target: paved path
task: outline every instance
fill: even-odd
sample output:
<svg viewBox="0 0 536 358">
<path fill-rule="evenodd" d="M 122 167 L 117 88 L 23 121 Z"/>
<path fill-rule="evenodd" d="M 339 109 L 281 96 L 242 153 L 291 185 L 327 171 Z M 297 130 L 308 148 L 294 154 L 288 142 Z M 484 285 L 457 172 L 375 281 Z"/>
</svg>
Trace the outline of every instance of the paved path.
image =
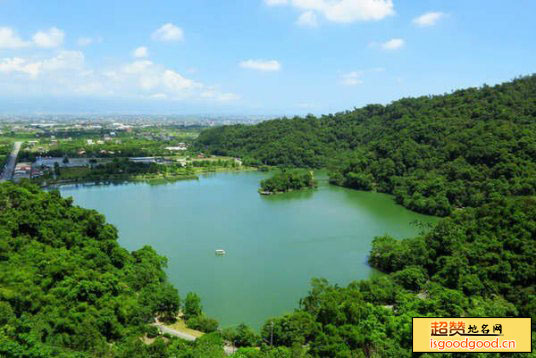
<svg viewBox="0 0 536 358">
<path fill-rule="evenodd" d="M 194 336 L 184 332 L 178 331 L 174 329 L 167 327 L 161 323 L 157 320 L 154 324 L 157 328 L 158 327 L 161 332 L 165 334 L 166 333 L 179 338 L 190 341 L 194 341 L 198 338 Z M 224 347 L 224 351 L 226 355 L 230 355 L 234 353 L 237 349 L 236 347 L 229 345 L 225 345 Z"/>
<path fill-rule="evenodd" d="M 162 333 L 166 333 L 180 338 L 186 340 L 191 341 L 195 341 L 196 337 L 187 333 L 183 332 L 167 327 L 159 322 L 157 319 L 155 324 L 154 322 L 155 326 L 159 328 L 159 329 Z"/>
<path fill-rule="evenodd" d="M 22 142 L 15 142 L 14 145 L 12 152 L 10 154 L 3 171 L 1 176 L 0 177 L 0 182 L 11 180 L 13 176 L 14 168 L 15 170 L 16 161 Z"/>
</svg>

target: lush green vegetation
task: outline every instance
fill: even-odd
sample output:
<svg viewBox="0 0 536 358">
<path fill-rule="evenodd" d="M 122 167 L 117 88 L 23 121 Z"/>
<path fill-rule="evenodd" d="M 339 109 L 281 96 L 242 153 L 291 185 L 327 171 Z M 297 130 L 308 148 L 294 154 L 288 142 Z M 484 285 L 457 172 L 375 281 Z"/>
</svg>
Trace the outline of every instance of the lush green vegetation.
<svg viewBox="0 0 536 358">
<path fill-rule="evenodd" d="M 169 336 L 160 337 L 148 323 L 157 315 L 164 319 L 177 317 L 181 304 L 177 291 L 167 283 L 163 269 L 167 261 L 148 246 L 130 253 L 118 246 L 116 229 L 95 211 L 74 207 L 70 199 L 62 199 L 57 192 L 43 192 L 33 185 L 4 183 L 0 187 L 0 357 L 223 357 L 224 339 L 241 348 L 232 357 L 411 357 L 411 316 L 529 316 L 536 320 L 536 247 L 533 242 L 536 235 L 536 199 L 526 198 L 497 200 L 480 208 L 458 211 L 442 221 L 432 231 L 416 238 L 398 241 L 388 237 L 376 238 L 370 256 L 370 263 L 387 274 L 368 280 L 354 282 L 346 287 L 333 286 L 320 279 L 313 280 L 312 289 L 296 312 L 267 321 L 259 336 L 245 325 L 206 335 L 192 343 Z M 206 323 L 199 297 L 188 293 L 181 308 L 189 325 L 198 325 L 208 331 L 215 331 L 214 322 Z"/>
<path fill-rule="evenodd" d="M 447 95 L 403 99 L 386 106 L 375 105 L 327 116 L 271 120 L 253 126 L 241 125 L 217 127 L 203 131 L 196 142 L 197 149 L 216 154 L 242 157 L 245 163 L 319 168 L 328 167 L 332 169 L 331 183 L 363 190 L 373 190 L 395 194 L 397 202 L 415 211 L 444 216 L 461 207 L 477 207 L 496 197 L 515 195 L 534 195 L 536 191 L 536 75 L 492 87 L 473 88 L 457 91 Z"/>
<path fill-rule="evenodd" d="M 166 265 L 166 259 L 147 246 L 131 253 L 117 245 L 117 229 L 105 222 L 104 217 L 95 211 L 73 206 L 72 199 L 62 199 L 57 191 L 45 192 L 25 181 L 18 185 L 7 182 L 0 185 L 0 357 L 13 358 L 58 358 L 111 357 L 123 358 L 170 357 L 186 358 L 224 357 L 224 337 L 230 339 L 238 346 L 250 346 L 258 343 L 260 337 L 245 326 L 202 336 L 194 342 L 188 342 L 169 335 L 160 336 L 155 326 L 149 325 L 157 315 L 162 320 L 173 320 L 181 308 L 191 324 L 200 324 L 207 331 L 214 331 L 217 323 L 203 316 L 201 303 L 197 295 L 188 293 L 183 305 L 176 290 L 168 283 L 163 269 Z M 291 350 L 284 347 L 270 348 L 265 346 L 261 350 L 248 348 L 236 353 L 234 357 L 290 357 Z"/>
<path fill-rule="evenodd" d="M 182 151 L 169 150 L 170 147 L 175 147 L 180 144 L 188 144 L 197 136 L 200 128 L 196 127 L 168 126 L 148 126 L 134 129 L 130 131 L 119 131 L 112 128 L 89 129 L 85 130 L 59 127 L 54 129 L 30 134 L 25 132 L 23 139 L 29 142 L 24 144 L 20 154 L 20 161 L 34 161 L 38 156 L 49 157 L 90 158 L 113 158 L 159 156 L 168 156 L 186 152 Z"/>
<path fill-rule="evenodd" d="M 0 170 L 3 170 L 3 168 L 7 161 L 7 159 L 13 148 L 13 145 L 11 140 L 0 138 Z"/>
<path fill-rule="evenodd" d="M 519 316 L 536 318 L 536 248 L 534 242 L 536 235 L 536 200 L 523 198 L 515 200 L 501 200 L 478 208 L 458 212 L 440 222 L 431 232 L 416 238 L 398 241 L 388 237 L 377 238 L 374 242 L 369 263 L 388 274 L 369 280 L 354 282 L 344 288 L 330 285 L 324 280 L 314 280 L 309 295 L 301 300 L 301 308 L 293 314 L 273 319 L 273 339 L 275 344 L 289 347 L 308 344 L 310 354 L 315 357 L 411 357 L 411 318 L 415 316 L 436 316 L 451 317 L 470 316 L 511 317 Z M 263 339 L 270 339 L 271 322 L 267 322 L 262 331 Z M 499 354 L 480 354 L 484 357 L 499 357 Z"/>
<path fill-rule="evenodd" d="M 183 317 L 186 321 L 188 327 L 192 329 L 197 330 L 208 333 L 215 332 L 218 327 L 218 322 L 214 319 L 208 317 L 204 315 L 200 297 L 196 293 L 191 292 L 186 295 L 184 304 Z"/>
<path fill-rule="evenodd" d="M 237 170 L 242 169 L 240 165 L 233 160 L 226 159 L 206 160 L 193 160 L 181 162 L 177 162 L 173 160 L 165 160 L 161 163 L 151 162 L 135 162 L 126 158 L 114 158 L 104 162 L 98 162 L 94 159 L 89 161 L 89 166 L 85 167 L 63 167 L 57 166 L 52 170 L 46 171 L 46 174 L 33 180 L 34 182 L 51 184 L 107 182 L 143 181 L 152 183 L 174 181 L 184 179 L 193 179 L 197 178 L 196 174 L 221 170 Z"/>
<path fill-rule="evenodd" d="M 20 154 L 20 161 L 34 161 L 38 156 L 49 157 L 90 158 L 140 157 L 170 155 L 174 153 L 164 148 L 173 144 L 169 142 L 160 142 L 146 139 L 128 138 L 121 139 L 115 139 L 98 144 L 97 140 L 89 139 L 94 144 L 88 144 L 86 139 L 60 140 L 56 140 L 55 144 L 51 144 L 50 140 L 42 140 L 43 144 L 32 147 L 25 145 Z"/>
<path fill-rule="evenodd" d="M 94 162 L 88 167 L 74 167 L 70 168 L 66 167 L 56 167 L 54 172 L 49 171 L 47 174 L 34 180 L 40 183 L 46 182 L 48 185 L 58 183 L 111 182 L 134 181 L 150 181 L 156 179 L 165 179 L 169 180 L 185 178 L 196 178 L 194 171 L 191 167 L 184 167 L 178 163 L 174 163 L 165 165 L 161 164 L 153 163 L 133 162 L 128 159 L 119 159 L 115 158 L 109 162 L 99 163 Z"/>
<path fill-rule="evenodd" d="M 97 212 L 72 206 L 72 199 L 62 199 L 58 192 L 43 192 L 33 185 L 4 183 L 0 187 L 0 357 L 102 357 L 116 354 L 120 356 L 123 345 L 131 337 L 138 338 L 156 315 L 175 318 L 181 305 L 177 291 L 167 281 L 163 270 L 167 261 L 148 246 L 131 253 L 117 245 L 117 230 L 105 222 L 104 217 Z"/>
<path fill-rule="evenodd" d="M 387 236 L 375 238 L 368 262 L 385 273 L 366 280 L 353 282 L 346 287 L 331 285 L 324 279 L 313 279 L 312 287 L 295 312 L 268 320 L 259 335 L 244 325 L 214 333 L 218 324 L 203 315 L 199 297 L 190 293 L 182 303 L 176 290 L 167 283 L 163 270 L 166 261 L 149 247 L 130 253 L 118 246 L 116 229 L 94 211 L 73 207 L 71 199 L 62 199 L 57 192 L 45 193 L 26 183 L 0 185 L 0 357 L 181 357 L 223 357 L 225 340 L 240 348 L 234 358 L 303 357 L 341 358 L 360 357 L 411 357 L 411 318 L 417 316 L 481 316 L 536 317 L 536 124 L 536 75 L 498 86 L 464 90 L 443 96 L 404 99 L 387 106 L 374 105 L 331 116 L 273 120 L 254 126 L 231 126 L 203 131 L 196 146 L 211 153 L 243 157 L 245 164 L 332 168 L 331 183 L 366 190 L 376 190 L 395 194 L 398 202 L 416 211 L 448 216 L 425 234 L 400 241 Z M 169 336 L 160 337 L 150 322 L 156 316 L 173 319 L 181 309 L 188 326 L 211 332 L 191 343 Z M 267 189 L 290 188 L 302 179 L 287 171 L 268 179 Z M 465 354 L 452 355 L 438 353 L 418 355 L 424 357 L 470 357 Z M 500 354 L 479 354 L 480 358 L 499 358 Z"/>
<path fill-rule="evenodd" d="M 295 170 L 283 170 L 276 173 L 271 177 L 261 181 L 259 190 L 261 194 L 271 194 L 280 193 L 307 188 L 313 188 L 317 185 L 315 180 L 314 180 L 312 172 L 303 170 L 299 171 Z"/>
</svg>

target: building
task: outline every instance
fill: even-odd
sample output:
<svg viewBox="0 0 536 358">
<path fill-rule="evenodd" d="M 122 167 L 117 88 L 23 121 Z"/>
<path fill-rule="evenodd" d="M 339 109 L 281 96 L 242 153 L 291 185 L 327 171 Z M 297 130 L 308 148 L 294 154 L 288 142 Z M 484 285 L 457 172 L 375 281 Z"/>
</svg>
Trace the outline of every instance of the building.
<svg viewBox="0 0 536 358">
<path fill-rule="evenodd" d="M 166 150 L 173 151 L 182 151 L 187 150 L 187 145 L 184 143 L 179 143 L 179 145 L 175 146 L 173 146 L 165 147 Z"/>
<path fill-rule="evenodd" d="M 44 175 L 44 172 L 41 170 L 37 168 L 33 168 L 31 172 L 31 178 L 36 178 Z"/>
<path fill-rule="evenodd" d="M 129 160 L 136 163 L 155 163 L 157 162 L 157 158 L 153 157 L 130 157 Z"/>
<path fill-rule="evenodd" d="M 13 176 L 13 180 L 17 182 L 20 180 L 25 178 L 28 179 L 31 177 L 31 173 L 32 167 L 31 163 L 25 162 L 20 162 L 22 163 L 17 163 L 15 167 Z"/>
</svg>

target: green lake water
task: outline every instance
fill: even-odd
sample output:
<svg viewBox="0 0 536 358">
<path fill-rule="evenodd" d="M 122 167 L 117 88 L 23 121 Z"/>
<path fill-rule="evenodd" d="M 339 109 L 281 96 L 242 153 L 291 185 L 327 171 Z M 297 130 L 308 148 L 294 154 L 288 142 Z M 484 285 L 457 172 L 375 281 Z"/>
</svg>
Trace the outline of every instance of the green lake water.
<svg viewBox="0 0 536 358">
<path fill-rule="evenodd" d="M 148 244 L 154 247 L 160 254 L 168 257 L 168 277 L 183 297 L 192 290 L 201 296 L 205 312 L 219 321 L 222 326 L 232 326 L 243 322 L 257 329 L 268 318 L 290 312 L 297 307 L 299 298 L 307 294 L 312 277 L 326 277 L 330 282 L 345 285 L 354 280 L 367 278 L 374 272 L 367 264 L 367 257 L 373 237 L 387 233 L 398 238 L 414 236 L 421 228 L 411 223 L 417 220 L 425 223 L 436 222 L 436 218 L 413 213 L 394 203 L 391 196 L 377 193 L 356 191 L 332 186 L 321 180 L 318 190 L 290 193 L 267 197 L 258 194 L 259 181 L 269 174 L 258 172 L 222 173 L 203 176 L 199 179 L 154 186 L 136 183 L 120 185 L 61 187 L 62 196 L 72 196 L 77 205 L 98 210 L 119 229 L 119 242 L 125 249 L 134 250 Z M 226 256 L 215 256 L 215 249 L 226 250 Z"/>
</svg>

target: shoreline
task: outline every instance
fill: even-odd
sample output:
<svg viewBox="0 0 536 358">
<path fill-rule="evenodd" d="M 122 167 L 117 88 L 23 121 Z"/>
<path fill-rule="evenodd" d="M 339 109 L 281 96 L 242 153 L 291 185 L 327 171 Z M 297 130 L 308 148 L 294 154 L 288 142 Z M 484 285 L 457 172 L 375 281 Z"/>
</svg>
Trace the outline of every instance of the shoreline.
<svg viewBox="0 0 536 358">
<path fill-rule="evenodd" d="M 165 176 L 156 175 L 147 177 L 142 176 L 124 177 L 118 176 L 114 178 L 101 178 L 84 180 L 70 179 L 61 180 L 50 183 L 41 183 L 37 182 L 35 183 L 44 189 L 52 189 L 70 185 L 81 185 L 88 186 L 121 184 L 136 183 L 145 183 L 151 185 L 159 185 L 171 183 L 184 180 L 199 180 L 199 176 L 202 175 L 214 173 L 225 173 L 223 172 L 235 173 L 249 171 L 256 171 L 258 168 L 250 167 L 242 169 L 236 169 L 220 168 L 213 170 L 202 170 L 192 174 Z"/>
</svg>

